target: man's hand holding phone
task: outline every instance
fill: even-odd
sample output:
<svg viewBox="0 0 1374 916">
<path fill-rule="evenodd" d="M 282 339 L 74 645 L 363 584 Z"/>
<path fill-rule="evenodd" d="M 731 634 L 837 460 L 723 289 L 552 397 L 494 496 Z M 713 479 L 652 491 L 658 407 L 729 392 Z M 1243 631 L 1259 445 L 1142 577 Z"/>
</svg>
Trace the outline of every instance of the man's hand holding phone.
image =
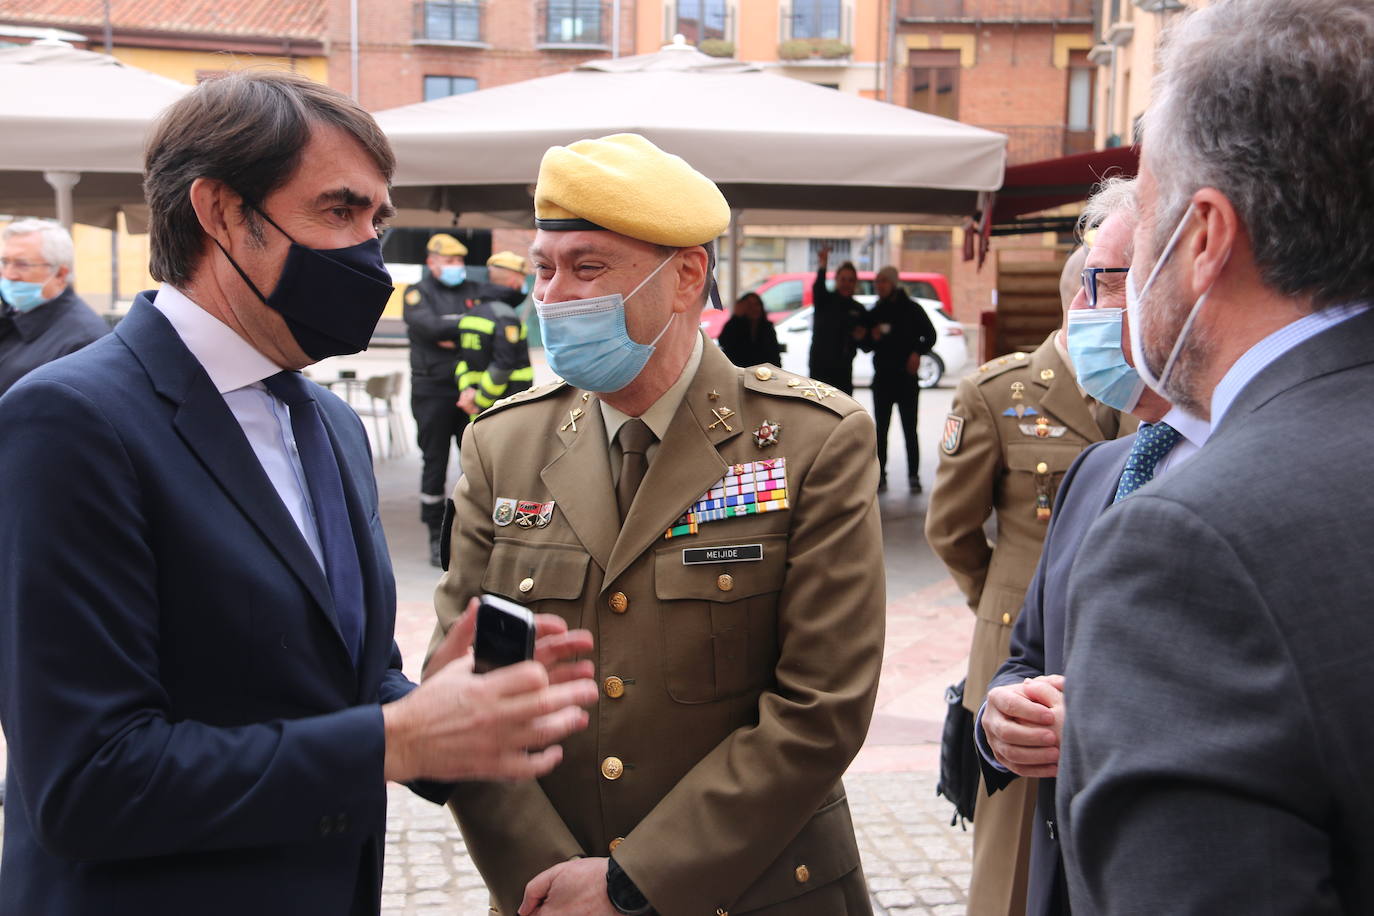
<svg viewBox="0 0 1374 916">
<path fill-rule="evenodd" d="M 562 749 L 556 742 L 588 725 L 585 708 L 597 700 L 593 662 L 576 658 L 592 650 L 592 635 L 586 630 L 569 631 L 565 622 L 555 615 L 533 614 L 533 659 L 499 667 L 484 674 L 474 673 L 473 646 L 479 619 L 478 601 L 474 599 L 430 658 L 422 685 L 402 700 L 383 706 L 386 741 L 385 778 L 402 782 L 417 779 L 515 781 L 543 776 L 562 760 Z"/>
</svg>

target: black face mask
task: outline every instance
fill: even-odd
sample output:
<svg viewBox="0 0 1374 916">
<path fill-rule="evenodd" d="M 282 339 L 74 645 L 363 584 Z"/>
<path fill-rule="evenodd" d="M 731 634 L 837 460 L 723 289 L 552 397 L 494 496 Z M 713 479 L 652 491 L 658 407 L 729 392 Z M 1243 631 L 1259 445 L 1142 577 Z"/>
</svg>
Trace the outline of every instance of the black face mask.
<svg viewBox="0 0 1374 916">
<path fill-rule="evenodd" d="M 391 278 L 384 265 L 380 240 L 374 239 L 349 247 L 336 249 L 311 249 L 297 243 L 269 217 L 255 207 L 256 212 L 292 242 L 280 278 L 270 296 L 264 296 L 218 241 L 213 240 L 243 280 L 262 302 L 282 315 L 291 333 L 303 352 L 316 361 L 332 356 L 356 353 L 366 348 L 393 290 Z"/>
</svg>

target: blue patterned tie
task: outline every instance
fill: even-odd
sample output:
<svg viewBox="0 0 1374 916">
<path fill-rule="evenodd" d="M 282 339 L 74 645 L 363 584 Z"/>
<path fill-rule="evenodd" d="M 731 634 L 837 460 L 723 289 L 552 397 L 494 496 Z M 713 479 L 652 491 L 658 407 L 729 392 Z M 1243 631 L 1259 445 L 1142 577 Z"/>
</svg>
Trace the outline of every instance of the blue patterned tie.
<svg viewBox="0 0 1374 916">
<path fill-rule="evenodd" d="M 1157 464 L 1175 445 L 1181 438 L 1181 434 L 1167 424 L 1162 422 L 1153 425 L 1141 423 L 1120 479 L 1114 502 L 1119 502 L 1147 483 L 1153 478 Z"/>
<path fill-rule="evenodd" d="M 346 504 L 340 470 L 313 394 L 300 373 L 284 371 L 264 380 L 265 386 L 288 406 L 298 451 L 312 502 L 323 554 L 325 571 L 334 604 L 334 611 L 342 635 L 355 665 L 360 656 L 364 615 L 362 574 Z"/>
</svg>

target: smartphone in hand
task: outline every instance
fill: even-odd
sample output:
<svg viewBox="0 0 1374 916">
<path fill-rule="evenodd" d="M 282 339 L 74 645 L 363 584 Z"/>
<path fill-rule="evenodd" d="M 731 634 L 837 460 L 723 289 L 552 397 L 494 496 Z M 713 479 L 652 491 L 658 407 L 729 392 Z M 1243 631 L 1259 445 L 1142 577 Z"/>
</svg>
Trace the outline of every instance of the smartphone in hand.
<svg viewBox="0 0 1374 916">
<path fill-rule="evenodd" d="M 527 608 L 495 595 L 483 594 L 480 599 L 474 643 L 474 671 L 482 673 L 533 658 L 535 635 L 534 614 Z"/>
</svg>

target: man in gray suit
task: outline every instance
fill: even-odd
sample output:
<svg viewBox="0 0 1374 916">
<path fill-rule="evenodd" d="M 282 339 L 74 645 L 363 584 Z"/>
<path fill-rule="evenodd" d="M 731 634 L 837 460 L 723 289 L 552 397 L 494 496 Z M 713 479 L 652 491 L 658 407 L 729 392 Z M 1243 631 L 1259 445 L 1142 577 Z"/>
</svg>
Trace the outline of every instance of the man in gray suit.
<svg viewBox="0 0 1374 916">
<path fill-rule="evenodd" d="M 1369 726 L 1374 698 L 1374 567 L 1363 556 L 1374 541 L 1368 463 L 1374 448 L 1374 315 L 1367 307 L 1374 285 L 1374 53 L 1374 7 L 1365 0 L 1221 0 L 1186 18 L 1170 37 L 1145 130 L 1130 303 L 1134 363 L 1149 386 L 1212 423 L 1210 441 L 1193 459 L 1110 510 L 1094 525 L 1070 576 L 1065 706 L 1058 798 L 1067 873 L 1075 910 L 1090 913 L 1374 913 L 1374 795 L 1367 786 L 1374 736 Z"/>
<path fill-rule="evenodd" d="M 978 713 L 976 733 L 985 785 L 997 792 L 1021 776 L 1040 778 L 1030 860 L 1026 914 L 1030 916 L 1061 916 L 1070 912 L 1059 847 L 1062 836 L 1056 824 L 1055 789 L 1063 720 L 1064 629 L 1070 569 L 1092 523 L 1150 473 L 1157 476 L 1184 463 L 1206 440 L 1209 425 L 1180 411 L 1142 384 L 1122 346 L 1126 334 L 1124 272 L 1130 264 L 1131 235 L 1136 223 L 1135 182 L 1115 177 L 1104 182 L 1086 205 L 1080 224 L 1098 229 L 1085 262 L 1084 281 L 1067 314 L 1068 346 L 1080 383 L 1094 399 L 1140 418 L 1142 433 L 1094 444 L 1075 461 L 1061 483 L 1043 551 L 1012 634 L 1010 656 L 992 678 L 987 699 Z"/>
</svg>

